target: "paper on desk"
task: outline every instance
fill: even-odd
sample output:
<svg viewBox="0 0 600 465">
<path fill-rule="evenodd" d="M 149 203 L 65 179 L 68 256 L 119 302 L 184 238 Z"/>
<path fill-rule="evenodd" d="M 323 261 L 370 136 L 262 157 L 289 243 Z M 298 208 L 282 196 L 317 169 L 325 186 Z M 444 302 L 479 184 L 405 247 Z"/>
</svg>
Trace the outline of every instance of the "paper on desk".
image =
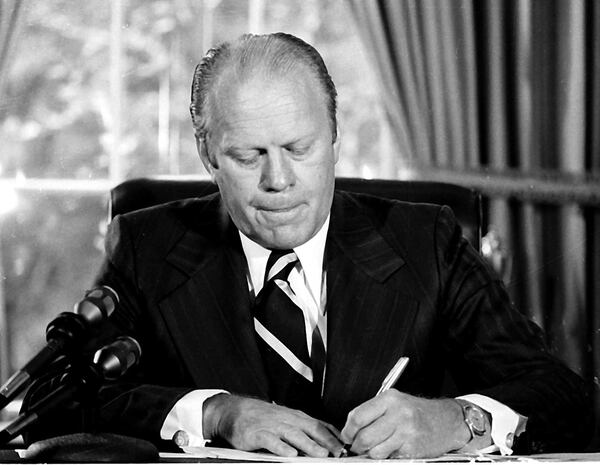
<svg viewBox="0 0 600 465">
<path fill-rule="evenodd" d="M 246 461 L 273 462 L 283 463 L 288 462 L 326 462 L 331 460 L 338 461 L 365 461 L 365 456 L 356 456 L 337 459 L 333 458 L 318 458 L 302 456 L 288 457 L 278 456 L 268 452 L 250 452 L 227 448 L 207 447 L 184 447 L 183 449 L 186 454 L 191 454 L 198 458 L 207 458 L 224 459 Z"/>
<path fill-rule="evenodd" d="M 302 456 L 290 457 L 285 457 L 279 456 L 266 452 L 247 452 L 234 449 L 211 447 L 184 447 L 183 450 L 187 458 L 207 459 L 223 459 L 236 461 L 249 462 L 255 461 L 260 462 L 295 463 L 301 463 L 354 462 L 354 463 L 375 462 L 363 455 L 338 458 L 318 458 Z M 494 455 L 460 454 L 455 453 L 450 454 L 446 454 L 440 457 L 431 459 L 389 459 L 385 462 L 421 462 L 425 463 L 446 462 L 487 462 L 504 461 L 502 456 Z M 166 456 L 163 458 L 170 458 Z"/>
</svg>

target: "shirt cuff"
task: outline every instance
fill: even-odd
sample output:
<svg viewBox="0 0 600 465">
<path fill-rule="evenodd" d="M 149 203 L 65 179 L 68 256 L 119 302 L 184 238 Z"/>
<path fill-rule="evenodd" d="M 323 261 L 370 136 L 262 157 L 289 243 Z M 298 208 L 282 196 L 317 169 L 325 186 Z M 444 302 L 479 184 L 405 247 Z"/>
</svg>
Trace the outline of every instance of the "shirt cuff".
<svg viewBox="0 0 600 465">
<path fill-rule="evenodd" d="M 178 446 L 203 447 L 210 440 L 203 437 L 203 405 L 206 400 L 215 395 L 222 393 L 227 393 L 227 391 L 210 389 L 198 389 L 187 394 L 177 401 L 167 415 L 160 431 L 160 437 L 165 440 L 176 440 Z"/>
<path fill-rule="evenodd" d="M 479 451 L 481 453 L 489 453 L 499 451 L 503 455 L 508 455 L 512 454 L 512 447 L 515 437 L 522 433 L 525 429 L 527 418 L 517 413 L 505 405 L 493 399 L 483 395 L 477 394 L 469 394 L 458 398 L 475 404 L 489 413 L 492 417 L 491 434 L 493 445 Z"/>
</svg>

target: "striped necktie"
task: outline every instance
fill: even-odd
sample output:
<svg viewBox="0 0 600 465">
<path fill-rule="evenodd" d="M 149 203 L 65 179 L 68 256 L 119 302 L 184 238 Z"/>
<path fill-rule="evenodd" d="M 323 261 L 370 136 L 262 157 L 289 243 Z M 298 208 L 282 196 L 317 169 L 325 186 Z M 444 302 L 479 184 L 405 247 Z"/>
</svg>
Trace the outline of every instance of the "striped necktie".
<svg viewBox="0 0 600 465">
<path fill-rule="evenodd" d="M 319 405 L 323 386 L 323 376 L 325 365 L 325 348 L 317 325 L 312 335 L 311 358 L 307 345 L 304 318 L 300 303 L 289 285 L 288 277 L 292 269 L 299 264 L 296 254 L 291 250 L 276 250 L 271 253 L 266 266 L 264 286 L 256 298 L 254 321 L 259 346 L 269 381 L 271 400 L 284 405 L 309 412 Z"/>
</svg>

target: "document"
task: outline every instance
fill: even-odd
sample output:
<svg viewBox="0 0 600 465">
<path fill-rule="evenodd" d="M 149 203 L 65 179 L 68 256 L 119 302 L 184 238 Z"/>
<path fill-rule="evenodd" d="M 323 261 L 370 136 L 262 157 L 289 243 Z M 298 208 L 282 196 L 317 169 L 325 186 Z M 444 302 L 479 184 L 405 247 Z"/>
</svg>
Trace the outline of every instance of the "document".
<svg viewBox="0 0 600 465">
<path fill-rule="evenodd" d="M 301 456 L 297 457 L 280 457 L 267 452 L 249 452 L 226 448 L 208 447 L 185 447 L 182 453 L 160 453 L 161 459 L 174 462 L 187 462 L 204 459 L 213 460 L 220 460 L 236 462 L 304 463 L 338 463 L 342 462 L 359 463 L 376 463 L 381 461 L 372 460 L 363 455 L 340 458 L 317 458 Z M 600 453 L 571 453 L 537 454 L 526 456 L 504 456 L 492 454 L 473 454 L 449 453 L 436 458 L 422 459 L 388 459 L 384 462 L 403 463 L 454 463 L 458 462 L 469 463 L 506 463 L 510 462 L 518 464 L 581 462 L 600 462 Z"/>
<path fill-rule="evenodd" d="M 338 458 L 318 458 L 302 456 L 290 457 L 282 457 L 266 452 L 249 452 L 226 448 L 210 447 L 183 447 L 184 454 L 168 453 L 161 453 L 161 458 L 166 460 L 189 459 L 217 459 L 244 462 L 300 463 L 337 463 L 344 462 L 357 463 L 376 462 L 363 455 Z M 487 462 L 504 461 L 502 456 L 485 454 L 463 454 L 453 453 L 451 454 L 446 454 L 440 457 L 431 459 L 388 459 L 386 462 L 434 463 L 439 462 Z"/>
</svg>

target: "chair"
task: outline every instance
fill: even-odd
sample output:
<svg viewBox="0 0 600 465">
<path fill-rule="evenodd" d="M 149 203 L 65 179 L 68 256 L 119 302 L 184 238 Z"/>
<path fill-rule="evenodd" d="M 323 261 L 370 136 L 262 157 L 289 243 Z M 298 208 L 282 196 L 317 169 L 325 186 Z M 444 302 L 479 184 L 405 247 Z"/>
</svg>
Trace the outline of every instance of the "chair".
<svg viewBox="0 0 600 465">
<path fill-rule="evenodd" d="M 481 195 L 475 190 L 460 186 L 446 183 L 423 181 L 373 180 L 350 178 L 336 178 L 336 188 L 347 191 L 381 196 L 410 202 L 439 204 L 451 207 L 463 229 L 463 234 L 476 250 L 480 250 L 481 238 Z M 179 199 L 204 196 L 217 191 L 217 186 L 207 179 L 181 179 L 137 178 L 122 182 L 111 190 L 109 202 L 109 220 L 119 214 Z"/>
</svg>

